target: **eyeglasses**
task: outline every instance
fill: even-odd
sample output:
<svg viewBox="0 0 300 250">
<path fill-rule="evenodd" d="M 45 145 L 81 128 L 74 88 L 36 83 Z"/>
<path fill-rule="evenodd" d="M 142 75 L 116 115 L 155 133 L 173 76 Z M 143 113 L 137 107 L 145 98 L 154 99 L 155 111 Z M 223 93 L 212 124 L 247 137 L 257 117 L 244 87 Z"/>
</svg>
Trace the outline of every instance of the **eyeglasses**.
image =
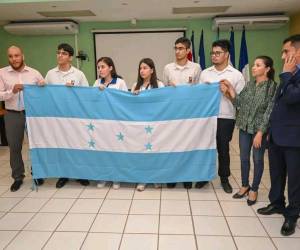
<svg viewBox="0 0 300 250">
<path fill-rule="evenodd" d="M 177 51 L 182 51 L 187 49 L 184 47 L 176 47 L 175 45 L 174 49 L 175 51 L 179 50 Z"/>
<path fill-rule="evenodd" d="M 219 57 L 222 53 L 226 53 L 223 51 L 211 51 L 210 54 L 212 56 L 214 56 Z"/>
<path fill-rule="evenodd" d="M 60 54 L 64 56 L 68 56 L 70 54 L 66 51 L 57 51 L 56 54 L 59 55 L 60 55 Z"/>
</svg>

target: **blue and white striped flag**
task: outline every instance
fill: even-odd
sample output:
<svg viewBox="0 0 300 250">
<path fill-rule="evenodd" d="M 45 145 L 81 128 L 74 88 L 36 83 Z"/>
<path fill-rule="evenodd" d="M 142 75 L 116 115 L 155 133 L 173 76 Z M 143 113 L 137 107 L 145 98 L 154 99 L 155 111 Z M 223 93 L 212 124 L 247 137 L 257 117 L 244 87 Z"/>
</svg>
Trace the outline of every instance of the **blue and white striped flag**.
<svg viewBox="0 0 300 250">
<path fill-rule="evenodd" d="M 111 89 L 101 91 L 97 88 L 79 87 L 68 87 L 55 85 L 47 86 L 42 88 L 31 85 L 25 85 L 24 93 L 29 142 L 33 172 L 33 178 L 64 177 L 81 179 L 152 183 L 160 183 L 190 181 L 211 180 L 216 176 L 216 128 L 220 97 L 218 84 L 170 87 L 145 91 L 136 96 L 130 93 Z"/>
<path fill-rule="evenodd" d="M 241 40 L 240 52 L 239 67 L 239 71 L 241 71 L 245 79 L 246 83 L 250 81 L 250 77 L 249 66 L 248 58 L 247 45 L 246 40 L 245 27 L 243 27 L 242 35 Z"/>
</svg>

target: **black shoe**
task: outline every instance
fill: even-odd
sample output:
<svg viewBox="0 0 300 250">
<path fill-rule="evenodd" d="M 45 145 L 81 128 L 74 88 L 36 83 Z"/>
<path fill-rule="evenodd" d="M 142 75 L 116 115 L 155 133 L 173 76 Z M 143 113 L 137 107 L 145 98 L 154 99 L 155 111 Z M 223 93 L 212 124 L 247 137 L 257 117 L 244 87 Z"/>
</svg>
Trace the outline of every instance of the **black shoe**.
<svg viewBox="0 0 300 250">
<path fill-rule="evenodd" d="M 252 190 L 251 191 L 251 192 L 256 193 L 256 197 L 255 200 L 250 200 L 248 196 L 247 202 L 248 206 L 250 206 L 254 205 L 257 201 L 258 194 L 256 190 L 256 192 Z"/>
<path fill-rule="evenodd" d="M 241 194 L 238 192 L 233 195 L 233 198 L 236 199 L 240 199 L 247 195 L 248 194 L 250 190 L 250 185 L 245 191 L 245 192 Z"/>
<path fill-rule="evenodd" d="M 167 183 L 167 188 L 175 188 L 176 184 L 177 183 Z"/>
<path fill-rule="evenodd" d="M 35 184 L 38 186 L 40 186 L 44 184 L 44 179 L 40 178 L 36 179 L 34 179 Z"/>
<path fill-rule="evenodd" d="M 280 231 L 283 236 L 287 236 L 291 235 L 295 233 L 295 228 L 297 223 L 296 223 L 297 221 L 293 219 L 289 218 L 285 218 L 285 220 L 281 228 L 281 231 Z"/>
<path fill-rule="evenodd" d="M 90 184 L 89 180 L 83 179 L 78 179 L 77 181 L 83 186 L 88 186 Z"/>
<path fill-rule="evenodd" d="M 183 184 L 185 189 L 191 189 L 192 187 L 192 182 L 184 182 Z"/>
<path fill-rule="evenodd" d="M 229 182 L 230 181 L 221 181 L 221 185 L 223 189 L 226 193 L 232 193 L 233 191 L 232 187 Z"/>
<path fill-rule="evenodd" d="M 247 199 L 247 204 L 248 206 L 252 206 L 252 205 L 256 204 L 257 200 L 258 199 L 252 200 Z"/>
<path fill-rule="evenodd" d="M 277 214 L 281 214 L 283 213 L 283 209 L 277 207 L 271 204 L 270 204 L 266 207 L 264 207 L 257 210 L 257 213 L 263 215 L 271 215 L 277 213 Z"/>
<path fill-rule="evenodd" d="M 23 180 L 15 180 L 13 184 L 12 184 L 10 188 L 11 192 L 16 192 L 18 189 L 19 191 L 19 189 L 23 183 Z"/>
<path fill-rule="evenodd" d="M 201 182 L 197 182 L 195 185 L 195 188 L 201 189 L 202 188 L 209 182 L 207 181 L 199 181 Z"/>
<path fill-rule="evenodd" d="M 56 184 L 56 188 L 61 188 L 68 182 L 68 178 L 59 178 L 59 179 Z"/>
</svg>

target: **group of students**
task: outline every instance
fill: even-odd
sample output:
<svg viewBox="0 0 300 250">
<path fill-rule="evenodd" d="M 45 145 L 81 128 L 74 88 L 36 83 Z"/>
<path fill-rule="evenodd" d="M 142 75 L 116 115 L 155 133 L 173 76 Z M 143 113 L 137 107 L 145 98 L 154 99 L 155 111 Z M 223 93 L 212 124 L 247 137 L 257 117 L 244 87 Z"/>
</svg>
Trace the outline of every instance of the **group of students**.
<svg viewBox="0 0 300 250">
<path fill-rule="evenodd" d="M 230 171 L 229 143 L 231 140 L 235 124 L 235 109 L 239 110 L 236 124 L 240 129 L 240 137 L 242 176 L 242 188 L 233 198 L 241 198 L 249 192 L 248 204 L 255 203 L 258 189 L 263 169 L 263 156 L 265 148 L 265 136 L 258 137 L 266 133 L 267 123 L 275 88 L 273 63 L 272 59 L 266 56 L 257 57 L 252 72 L 256 80 L 255 83 L 249 83 L 245 89 L 245 81 L 243 75 L 229 64 L 230 41 L 226 40 L 215 41 L 212 45 L 211 57 L 213 66 L 201 72 L 199 64 L 189 61 L 188 56 L 191 44 L 189 39 L 182 37 L 175 40 L 175 62 L 166 65 L 163 72 L 163 82 L 157 78 L 155 65 L 152 59 L 146 57 L 139 62 L 137 82 L 133 84 L 131 91 L 134 94 L 150 89 L 187 83 L 191 84 L 215 82 L 220 81 L 221 90 L 224 94 L 221 99 L 220 109 L 217 126 L 217 143 L 219 166 L 219 174 L 224 191 L 228 193 L 233 192 L 229 181 Z M 90 86 L 83 72 L 71 65 L 74 51 L 69 44 L 64 43 L 57 46 L 57 67 L 49 70 L 44 79 L 38 72 L 32 69 L 36 76 L 34 81 L 40 85 L 49 84 L 64 84 L 68 86 Z M 106 88 L 111 88 L 123 91 L 128 91 L 127 84 L 117 72 L 113 60 L 109 57 L 101 57 L 96 62 L 98 77 L 93 86 L 99 88 L 102 92 Z M 248 179 L 250 163 L 250 153 L 252 141 L 258 142 L 254 145 L 254 178 L 251 192 Z M 24 172 L 21 167 L 13 169 L 13 177 L 21 186 Z M 20 95 L 23 85 L 19 78 L 19 83 L 13 85 L 12 92 Z M 63 177 L 58 179 L 56 187 L 61 188 L 68 182 L 68 178 Z M 9 55 L 18 52 L 22 52 L 18 47 L 9 47 Z M 252 108 L 249 101 L 255 95 L 257 99 L 256 106 Z M 138 183 L 137 190 L 141 191 L 145 190 L 146 183 Z M 84 186 L 89 185 L 89 180 L 79 179 L 79 183 Z M 97 187 L 101 188 L 105 186 L 106 181 L 98 180 Z M 196 188 L 202 188 L 207 182 L 202 181 L 195 184 Z M 193 187 L 191 182 L 183 182 L 184 187 L 188 189 Z M 113 182 L 113 188 L 117 190 L 120 186 L 120 182 Z M 167 188 L 174 188 L 177 183 L 167 183 Z M 35 184 L 42 185 L 45 180 L 37 179 Z M 18 110 L 12 109 L 8 106 L 8 114 Z M 266 113 L 264 107 L 270 107 Z M 13 61 L 9 66 L 14 68 Z M 12 167 L 15 160 L 11 159 Z M 25 69 L 29 68 L 23 62 Z M 155 184 L 155 187 L 160 187 L 160 184 Z M 267 71 L 272 73 L 267 76 Z M 265 118 L 261 119 L 264 113 Z M 12 192 L 16 189 L 12 187 Z"/>
<path fill-rule="evenodd" d="M 239 140 L 242 184 L 240 190 L 232 198 L 239 199 L 248 196 L 247 202 L 249 206 L 255 204 L 257 200 L 259 185 L 262 177 L 264 166 L 264 153 L 266 148 L 270 117 L 276 97 L 276 92 L 278 85 L 274 80 L 273 60 L 267 56 L 257 56 L 253 64 L 252 71 L 253 81 L 246 84 L 243 75 L 231 65 L 229 60 L 230 42 L 226 40 L 219 40 L 212 43 L 211 54 L 212 66 L 201 72 L 199 64 L 189 61 L 188 56 L 191 44 L 189 39 L 182 37 L 175 40 L 175 62 L 165 65 L 162 82 L 157 77 L 154 61 L 149 58 L 142 59 L 139 64 L 137 81 L 133 86 L 131 90 L 133 94 L 139 94 L 140 91 L 167 86 L 175 86 L 179 84 L 192 84 L 216 82 L 220 82 L 220 90 L 223 94 L 221 98 L 219 115 L 217 122 L 217 133 L 216 137 L 218 156 L 218 173 L 220 177 L 222 187 L 226 193 L 232 193 L 232 187 L 229 182 L 230 170 L 230 163 L 229 144 L 232 138 L 235 125 L 239 130 Z M 10 150 L 10 162 L 12 169 L 12 176 L 15 180 L 11 187 L 11 191 L 17 191 L 22 184 L 24 176 L 24 165 L 21 153 L 25 124 L 24 106 L 22 96 L 23 83 L 36 83 L 40 85 L 49 84 L 65 84 L 69 86 L 88 86 L 87 80 L 83 73 L 71 65 L 74 52 L 73 48 L 67 44 L 59 44 L 57 52 L 57 67 L 49 71 L 44 80 L 39 72 L 25 65 L 23 52 L 20 48 L 13 46 L 8 49 L 8 58 L 10 66 L 0 69 L 0 99 L 5 101 L 7 112 L 5 119 L 6 129 Z M 113 60 L 108 57 L 101 57 L 97 62 L 98 78 L 93 85 L 102 91 L 108 88 L 112 88 L 124 91 L 128 91 L 126 83 L 117 73 Z M 250 160 L 251 149 L 253 153 L 254 173 L 252 184 L 249 183 Z M 57 189 L 63 187 L 69 179 L 61 177 L 56 184 Z M 208 182 L 202 181 L 195 184 L 195 188 L 202 188 Z M 146 183 L 141 183 L 136 186 L 139 191 L 144 191 Z M 97 186 L 100 188 L 105 186 L 105 181 L 99 180 Z M 188 189 L 193 187 L 191 182 L 185 182 L 184 187 Z M 89 180 L 77 180 L 83 185 L 89 185 Z M 167 183 L 167 188 L 174 188 L 177 183 Z M 114 182 L 112 187 L 116 189 L 120 187 L 120 183 Z M 288 42 L 295 41 L 297 45 L 300 41 L 299 36 Z M 35 180 L 38 185 L 43 184 L 43 179 Z M 295 206 L 300 209 L 299 199 Z M 160 183 L 154 185 L 160 188 Z"/>
</svg>

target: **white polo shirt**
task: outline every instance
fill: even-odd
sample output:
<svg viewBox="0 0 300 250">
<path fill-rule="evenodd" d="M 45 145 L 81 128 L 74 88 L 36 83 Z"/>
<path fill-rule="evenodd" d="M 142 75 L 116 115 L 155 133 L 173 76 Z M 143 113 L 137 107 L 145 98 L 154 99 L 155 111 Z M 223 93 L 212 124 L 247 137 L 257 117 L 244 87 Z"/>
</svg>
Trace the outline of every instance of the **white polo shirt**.
<svg viewBox="0 0 300 250">
<path fill-rule="evenodd" d="M 215 66 L 210 67 L 202 71 L 200 78 L 200 83 L 205 83 L 218 82 L 221 80 L 225 79 L 229 81 L 235 90 L 236 93 L 240 93 L 244 87 L 245 85 L 245 80 L 241 72 L 234 68 L 230 65 L 229 65 L 222 71 L 218 71 L 215 67 Z M 217 117 L 222 118 L 231 119 L 235 119 L 235 109 L 229 99 L 223 95 L 222 94 L 220 105 L 219 116 Z"/>
<path fill-rule="evenodd" d="M 166 65 L 163 72 L 163 81 L 167 86 L 171 82 L 177 85 L 179 84 L 192 83 L 199 83 L 200 75 L 201 72 L 200 65 L 196 63 L 192 62 L 188 60 L 188 62 L 183 66 L 178 65 L 174 62 Z"/>
<path fill-rule="evenodd" d="M 83 72 L 76 68 L 72 66 L 71 67 L 68 71 L 60 71 L 58 67 L 52 68 L 54 69 L 49 70 L 45 78 L 46 83 L 51 84 L 61 84 L 65 85 L 67 83 L 73 83 L 74 86 L 89 86 L 88 82 Z"/>
<path fill-rule="evenodd" d="M 128 89 L 126 83 L 123 79 L 119 78 L 113 78 L 111 82 L 109 83 L 108 88 L 111 88 L 120 90 L 124 91 L 128 91 Z M 99 84 L 104 84 L 104 80 L 102 79 L 97 79 L 94 84 L 94 87 L 98 87 L 101 85 Z"/>
<path fill-rule="evenodd" d="M 152 89 L 151 85 L 150 87 L 150 84 L 148 88 L 146 88 L 142 85 L 140 88 L 140 91 L 143 91 L 149 89 L 147 90 Z M 159 88 L 161 88 L 165 86 L 161 81 L 157 81 L 158 87 Z M 134 83 L 131 89 L 131 92 L 134 92 L 135 88 L 137 83 Z"/>
</svg>

